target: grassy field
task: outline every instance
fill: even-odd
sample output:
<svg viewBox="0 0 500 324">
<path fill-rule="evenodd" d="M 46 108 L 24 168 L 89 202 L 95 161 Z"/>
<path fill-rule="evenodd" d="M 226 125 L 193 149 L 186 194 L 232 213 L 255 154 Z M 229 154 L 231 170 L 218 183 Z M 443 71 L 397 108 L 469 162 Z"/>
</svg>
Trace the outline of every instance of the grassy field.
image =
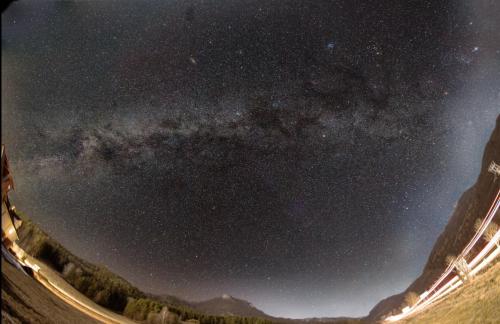
<svg viewBox="0 0 500 324">
<path fill-rule="evenodd" d="M 495 262 L 497 263 L 487 270 L 482 274 L 477 276 L 471 281 L 428 310 L 411 318 L 403 323 L 438 323 L 442 324 L 471 323 L 485 324 L 492 323 L 500 323 L 500 262 Z"/>
</svg>

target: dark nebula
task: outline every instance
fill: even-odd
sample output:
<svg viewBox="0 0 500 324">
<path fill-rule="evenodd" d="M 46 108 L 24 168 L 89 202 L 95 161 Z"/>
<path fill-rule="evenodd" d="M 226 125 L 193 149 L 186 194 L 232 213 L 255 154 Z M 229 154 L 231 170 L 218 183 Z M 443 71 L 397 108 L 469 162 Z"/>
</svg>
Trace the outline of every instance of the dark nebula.
<svg viewBox="0 0 500 324">
<path fill-rule="evenodd" d="M 459 194 L 474 182 L 479 170 L 482 150 L 500 112 L 500 4 L 496 1 L 227 1 L 86 1 L 78 2 L 18 1 L 2 14 L 2 142 L 7 146 L 16 183 L 13 202 L 54 237 L 79 256 L 107 266 L 144 290 L 198 300 L 227 293 L 248 300 L 269 314 L 291 317 L 365 315 L 378 300 L 403 289 L 420 273 L 433 244 L 446 223 Z"/>
</svg>

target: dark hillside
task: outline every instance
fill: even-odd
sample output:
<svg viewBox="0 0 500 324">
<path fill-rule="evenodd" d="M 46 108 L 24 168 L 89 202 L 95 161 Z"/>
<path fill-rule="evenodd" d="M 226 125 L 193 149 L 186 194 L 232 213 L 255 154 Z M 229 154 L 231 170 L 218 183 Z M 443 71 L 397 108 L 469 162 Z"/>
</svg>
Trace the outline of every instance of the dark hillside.
<svg viewBox="0 0 500 324">
<path fill-rule="evenodd" d="M 212 299 L 194 304 L 195 308 L 205 313 L 215 315 L 234 315 L 252 317 L 270 318 L 268 315 L 254 307 L 252 304 L 244 300 L 241 300 L 228 295 L 224 295 L 221 297 Z"/>
<path fill-rule="evenodd" d="M 173 296 L 158 297 L 144 293 L 124 279 L 104 267 L 98 266 L 84 260 L 74 255 L 63 246 L 49 236 L 25 216 L 20 215 L 23 219 L 23 224 L 19 231 L 20 240 L 19 245 L 29 254 L 45 263 L 61 274 L 64 279 L 79 291 L 98 304 L 102 306 L 140 322 L 147 321 L 153 321 L 164 313 L 169 315 L 173 322 L 196 320 L 201 324 L 216 323 L 222 324 L 226 323 L 239 324 L 264 324 L 271 323 L 268 316 L 253 307 L 249 313 L 246 308 L 233 308 L 234 312 L 212 312 L 213 315 L 209 315 L 187 302 Z M 239 301 L 238 305 L 251 305 L 247 302 Z"/>
<path fill-rule="evenodd" d="M 485 216 L 500 186 L 500 179 L 495 179 L 494 175 L 488 171 L 488 167 L 492 161 L 500 163 L 500 115 L 497 119 L 496 126 L 486 146 L 483 156 L 481 171 L 476 183 L 463 194 L 459 200 L 455 209 L 447 225 L 442 233 L 438 238 L 430 255 L 422 273 L 406 290 L 400 294 L 389 297 L 378 303 L 371 311 L 368 318 L 372 320 L 377 319 L 393 310 L 397 308 L 402 304 L 405 293 L 412 291 L 419 293 L 423 292 L 429 286 L 439 277 L 446 267 L 446 260 L 447 255 L 456 255 L 460 253 L 474 234 L 474 223 L 477 218 L 481 218 Z M 494 216 L 498 220 L 498 214 Z"/>
</svg>

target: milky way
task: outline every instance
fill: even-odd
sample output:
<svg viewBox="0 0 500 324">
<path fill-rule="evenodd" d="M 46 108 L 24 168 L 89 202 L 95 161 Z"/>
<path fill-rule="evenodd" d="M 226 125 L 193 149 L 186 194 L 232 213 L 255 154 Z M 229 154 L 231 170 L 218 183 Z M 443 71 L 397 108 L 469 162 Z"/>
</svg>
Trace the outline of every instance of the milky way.
<svg viewBox="0 0 500 324">
<path fill-rule="evenodd" d="M 473 183 L 479 171 L 482 150 L 500 111 L 500 7 L 494 0 L 472 5 L 462 1 L 343 1 L 187 1 L 17 2 L 2 14 L 2 141 L 7 146 L 16 183 L 14 204 L 77 255 L 111 268 L 145 291 L 198 300 L 227 293 L 248 300 L 270 314 L 290 317 L 364 315 L 380 299 L 405 288 L 419 274 L 460 193 Z"/>
</svg>

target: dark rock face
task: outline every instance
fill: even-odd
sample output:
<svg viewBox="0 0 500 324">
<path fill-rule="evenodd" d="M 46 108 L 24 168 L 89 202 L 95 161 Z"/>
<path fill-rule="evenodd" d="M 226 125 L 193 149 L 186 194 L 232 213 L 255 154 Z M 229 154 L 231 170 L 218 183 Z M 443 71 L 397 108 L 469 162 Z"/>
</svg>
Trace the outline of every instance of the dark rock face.
<svg viewBox="0 0 500 324">
<path fill-rule="evenodd" d="M 419 293 L 423 292 L 427 288 L 436 280 L 437 280 L 446 267 L 446 256 L 459 254 L 474 234 L 474 223 L 477 218 L 483 218 L 486 214 L 500 186 L 500 178 L 495 180 L 494 175 L 488 171 L 489 164 L 494 161 L 498 164 L 500 161 L 500 115 L 497 119 L 496 126 L 485 149 L 482 162 L 481 172 L 475 184 L 462 195 L 457 204 L 456 208 L 443 232 L 438 238 L 421 275 L 402 293 L 388 297 L 380 302 L 373 308 L 369 314 L 368 319 L 375 321 L 401 305 L 402 304 L 405 293 L 412 291 Z M 499 217 L 498 212 L 495 218 L 498 222 Z"/>
</svg>

